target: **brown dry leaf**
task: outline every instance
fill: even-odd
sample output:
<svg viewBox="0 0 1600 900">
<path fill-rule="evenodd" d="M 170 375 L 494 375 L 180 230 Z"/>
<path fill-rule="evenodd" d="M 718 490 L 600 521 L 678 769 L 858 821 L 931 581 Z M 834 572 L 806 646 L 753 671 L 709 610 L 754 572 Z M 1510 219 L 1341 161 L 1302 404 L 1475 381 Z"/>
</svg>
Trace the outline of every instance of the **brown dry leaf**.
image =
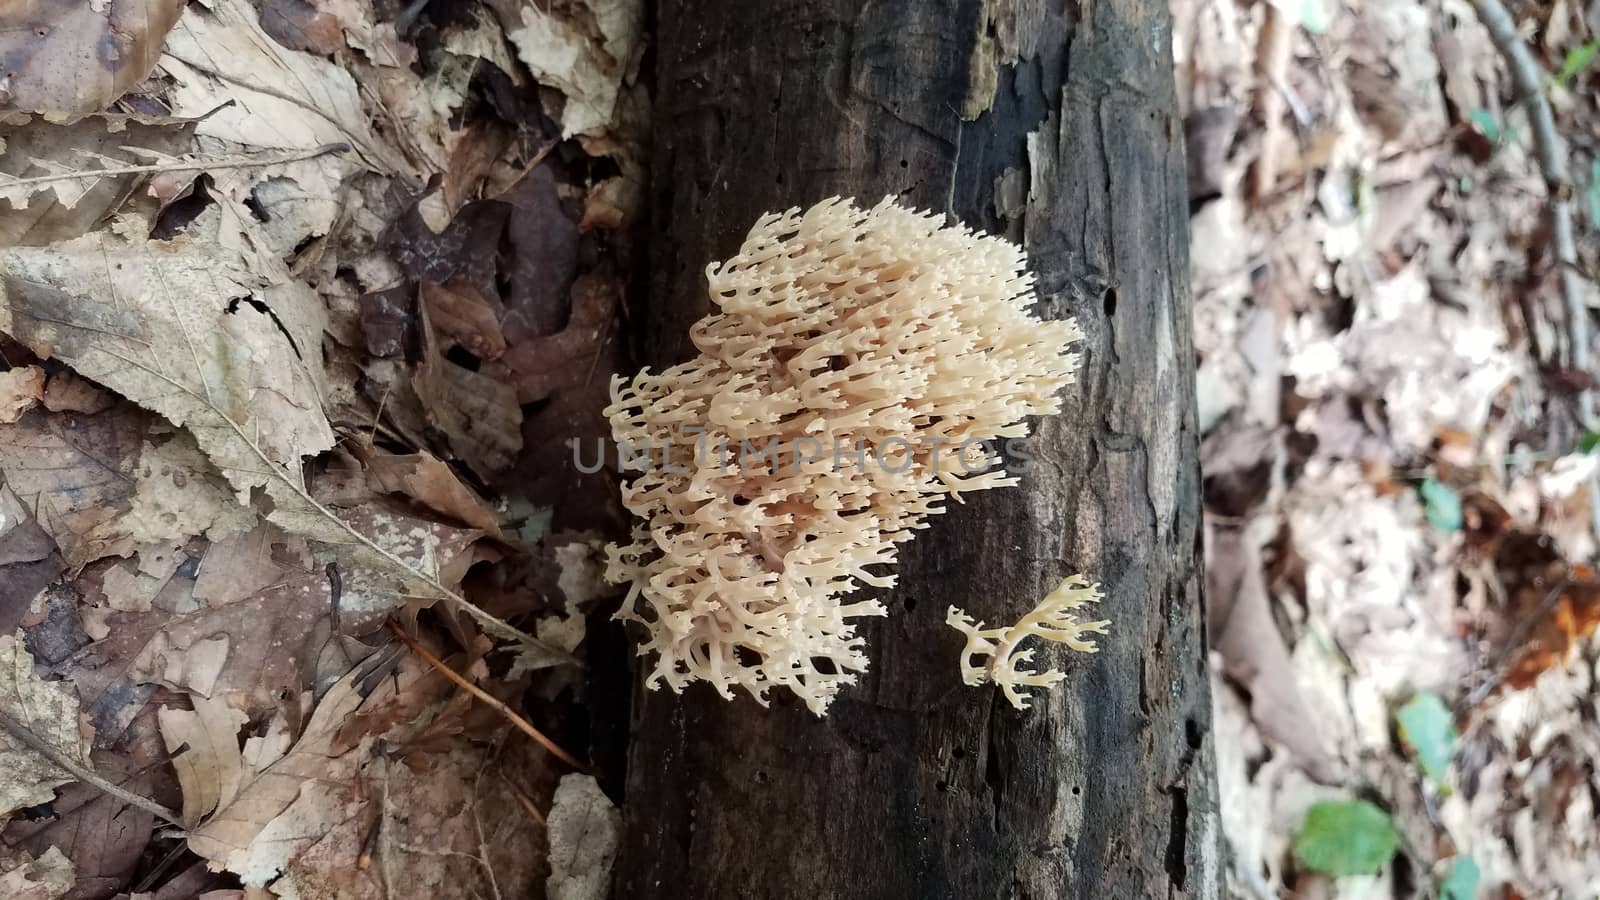
<svg viewBox="0 0 1600 900">
<path fill-rule="evenodd" d="M 266 0 L 261 7 L 259 26 L 285 48 L 326 56 L 332 55 L 345 47 L 344 30 L 337 18 L 319 10 L 302 0 Z"/>
<path fill-rule="evenodd" d="M 482 478 L 489 480 L 513 466 L 522 447 L 522 413 L 515 388 L 482 373 L 467 369 L 446 358 L 428 316 L 425 312 L 422 318 L 424 342 L 423 358 L 412 380 L 415 391 L 432 424 L 444 434 L 453 453 Z"/>
<path fill-rule="evenodd" d="M 585 133 L 603 133 L 612 122 L 624 81 L 632 79 L 642 47 L 643 5 L 639 0 L 585 0 L 564 6 L 549 7 L 498 0 L 491 3 L 521 60 L 542 84 L 558 89 L 567 97 L 561 117 L 563 138 Z"/>
<path fill-rule="evenodd" d="M 34 407 L 43 399 L 45 387 L 45 372 L 37 366 L 22 366 L 0 372 L 0 424 L 15 424 L 26 411 Z"/>
<path fill-rule="evenodd" d="M 500 329 L 498 302 L 486 296 L 467 280 L 457 277 L 442 285 L 424 280 L 420 286 L 420 297 L 432 324 L 437 331 L 452 338 L 470 353 L 482 360 L 496 360 L 506 351 L 506 340 Z"/>
<path fill-rule="evenodd" d="M 230 803 L 220 806 L 210 820 L 188 833 L 189 849 L 212 862 L 212 868 L 233 871 L 249 886 L 262 887 L 271 882 L 301 850 L 316 842 L 332 826 L 331 816 L 348 803 L 359 802 L 355 777 L 365 753 L 361 747 L 336 755 L 332 745 L 339 726 L 363 706 L 362 667 L 357 667 L 331 688 L 318 705 L 297 742 L 280 757 L 247 769 Z M 305 792 L 308 801 L 337 807 L 291 818 L 283 816 L 311 783 L 317 790 Z M 390 687 L 383 681 L 373 697 L 386 697 Z"/>
<path fill-rule="evenodd" d="M 407 597 L 444 595 L 428 571 L 415 571 L 315 501 L 304 481 L 304 458 L 332 447 L 334 437 L 321 405 L 321 338 L 327 313 L 315 294 L 296 280 L 271 281 L 250 271 L 273 272 L 262 257 L 248 258 L 220 243 L 199 240 L 141 243 L 99 233 L 41 251 L 17 250 L 0 254 L 0 265 L 12 267 L 0 280 L 0 330 L 72 365 L 79 372 L 186 427 L 242 498 L 260 487 L 273 504 L 268 518 L 290 531 L 343 550 L 349 565 L 367 570 L 369 584 L 389 583 L 391 608 Z M 510 413 L 521 419 L 513 398 Z"/>
<path fill-rule="evenodd" d="M 0 253 L 0 330 L 191 431 L 200 446 L 243 499 L 259 488 L 270 503 L 269 519 L 289 531 L 338 549 L 341 561 L 365 586 L 359 613 L 381 612 L 409 600 L 450 598 L 450 589 L 437 580 L 437 563 L 396 553 L 435 538 L 391 516 L 373 516 L 369 531 L 342 519 L 314 498 L 305 481 L 304 460 L 333 446 L 333 436 L 320 400 L 326 377 L 320 361 L 327 309 L 306 285 L 287 276 L 278 260 L 241 250 L 250 237 L 231 233 L 244 222 L 217 215 L 215 240 L 189 236 L 169 242 L 142 242 L 103 232 L 41 250 L 21 248 Z M 489 471 L 505 469 L 521 447 L 520 414 L 513 389 L 448 362 L 435 346 L 418 376 L 459 453 Z M 456 603 L 499 637 L 526 642 L 532 639 L 456 599 Z M 376 605 L 379 591 L 387 592 L 382 611 Z"/>
<path fill-rule="evenodd" d="M 4 841 L 8 848 L 24 850 L 42 860 L 55 847 L 68 858 L 75 874 L 71 898 L 110 897 L 128 882 L 148 845 L 154 829 L 155 819 L 149 812 L 125 804 L 95 787 L 80 782 L 61 787 L 48 817 L 33 819 L 16 818 L 5 828 Z M 137 794 L 149 796 L 151 779 L 126 753 L 97 752 L 93 755 L 96 771 L 108 780 Z"/>
<path fill-rule="evenodd" d="M 621 285 L 615 277 L 592 273 L 580 277 L 572 287 L 572 315 L 566 329 L 547 337 L 526 339 L 514 345 L 502 360 L 515 372 L 519 403 L 538 404 L 523 426 L 530 439 L 512 473 L 501 479 L 500 486 L 538 506 L 555 510 L 554 528 L 613 529 L 622 524 L 613 477 L 603 468 L 594 472 L 577 471 L 573 461 L 580 458 L 589 465 L 610 439 L 609 425 L 601 412 L 608 402 L 609 374 L 620 364 L 617 317 L 621 304 Z"/>
<path fill-rule="evenodd" d="M 70 123 L 52 122 L 42 116 L 0 113 L 0 125 L 5 125 L 4 155 L 0 155 L 0 246 L 17 245 L 43 246 L 83 235 L 120 208 L 132 203 L 151 216 L 158 207 L 137 190 L 148 174 L 101 175 L 95 171 L 147 164 L 154 158 L 178 156 L 194 149 L 194 122 L 174 119 L 110 114 L 89 116 Z"/>
<path fill-rule="evenodd" d="M 1216 528 L 1208 535 L 1207 601 L 1212 645 L 1222 658 L 1224 671 L 1251 692 L 1251 717 L 1264 735 L 1287 747 L 1310 776 L 1325 783 L 1334 783 L 1338 769 L 1321 742 L 1307 706 L 1296 685 L 1295 672 L 1288 650 L 1272 618 L 1259 549 L 1248 535 L 1234 529 Z"/>
<path fill-rule="evenodd" d="M 56 551 L 55 542 L 37 524 L 29 512 L 8 486 L 0 483 L 0 631 L 8 631 L 23 623 L 30 614 L 37 596 L 66 569 L 65 562 Z"/>
<path fill-rule="evenodd" d="M 593 185 L 586 196 L 583 214 L 579 224 L 580 230 L 587 231 L 595 229 L 610 230 L 621 230 L 627 228 L 637 215 L 643 201 L 644 185 L 639 179 L 618 175 L 603 180 Z"/>
<path fill-rule="evenodd" d="M 104 556 L 131 554 L 136 547 L 208 533 L 219 536 L 247 526 L 251 515 L 236 504 L 188 435 L 161 435 L 155 418 L 123 403 L 96 416 L 30 413 L 13 425 L 0 425 L 0 474 L 41 528 L 55 540 L 69 566 L 78 568 Z"/>
<path fill-rule="evenodd" d="M 231 803 L 244 778 L 244 763 L 238 738 L 241 727 L 250 720 L 248 716 L 222 701 L 191 695 L 192 711 L 163 706 L 158 712 L 161 732 L 181 785 L 183 798 L 182 819 L 191 826 L 197 825 L 219 808 Z"/>
<path fill-rule="evenodd" d="M 101 110 L 149 74 L 160 54 L 163 40 L 184 9 L 185 0 L 106 0 L 96 3 L 73 0 L 37 0 L 0 6 L 0 57 L 6 60 L 0 108 L 74 115 Z"/>
<path fill-rule="evenodd" d="M 381 172 L 419 175 L 397 151 L 373 135 L 357 84 L 349 73 L 328 61 L 284 48 L 261 29 L 255 9 L 245 0 L 214 0 L 208 4 L 191 4 L 168 38 L 160 67 L 177 82 L 169 94 L 175 116 L 202 118 L 197 133 L 252 147 L 305 151 L 333 143 L 349 143 L 365 162 Z"/>
<path fill-rule="evenodd" d="M 43 400 L 45 408 L 52 412 L 73 412 L 94 415 L 105 411 L 115 404 L 116 399 L 113 395 L 69 370 L 63 370 L 51 376 L 47 384 Z"/>
<path fill-rule="evenodd" d="M 8 854 L 0 857 L 0 895 L 10 900 L 59 900 L 72 890 L 76 880 L 72 864 L 58 848 L 52 847 L 36 859 L 25 853 Z"/>
<path fill-rule="evenodd" d="M 16 425 L 0 426 L 0 468 L 7 485 L 43 531 L 52 537 L 70 566 L 78 567 L 103 556 L 130 552 L 134 543 L 121 524 L 121 515 L 130 509 L 136 486 L 131 469 L 138 464 L 148 427 L 148 417 L 125 405 L 97 416 L 48 416 L 38 411 L 26 415 Z"/>
<path fill-rule="evenodd" d="M 101 232 L 44 249 L 16 248 L 0 253 L 0 329 L 41 355 L 65 361 L 79 373 L 192 431 L 200 445 L 239 492 L 282 482 L 302 485 L 301 460 L 333 446 L 333 435 L 321 407 L 321 335 L 326 314 L 317 296 L 302 284 L 282 278 L 273 283 L 271 268 L 221 243 L 190 239 L 147 243 Z"/>
<path fill-rule="evenodd" d="M 333 814 L 342 818 L 290 861 L 284 875 L 272 888 L 286 896 L 327 896 L 350 900 L 385 900 L 384 879 L 407 886 L 411 895 L 448 900 L 493 896 L 486 870 L 493 869 L 494 883 L 502 897 L 538 896 L 538 880 L 543 854 L 538 848 L 541 828 L 491 772 L 492 749 L 457 740 L 449 753 L 430 759 L 431 765 L 416 768 L 382 756 L 374 756 L 360 772 L 367 787 L 367 803 L 346 806 Z M 363 870 L 358 864 L 374 821 L 381 817 L 376 855 L 382 860 Z M 324 802 L 304 794 L 284 817 L 300 815 L 300 809 Z M 480 827 L 490 858 L 483 860 L 478 837 Z M 428 848 L 429 852 L 408 852 L 408 848 Z"/>
<path fill-rule="evenodd" d="M 472 489 L 465 485 L 448 465 L 427 452 L 405 455 L 379 455 L 368 462 L 367 473 L 368 482 L 373 490 L 407 495 L 433 511 L 494 536 L 500 535 L 498 517 Z"/>
<path fill-rule="evenodd" d="M 603 900 L 610 895 L 611 869 L 620 846 L 621 830 L 621 814 L 609 798 L 602 792 L 593 776 L 574 773 L 563 776 L 555 792 L 553 804 L 548 817 L 550 875 L 545 885 L 548 900 Z"/>
<path fill-rule="evenodd" d="M 0 636 L 0 710 L 67 757 L 86 767 L 90 766 L 89 743 L 79 726 L 79 702 L 68 684 L 44 682 L 35 672 L 33 658 L 26 649 L 20 631 L 15 635 Z M 11 736 L 9 732 L 0 731 L 0 815 L 6 815 L 17 809 L 51 801 L 54 788 L 73 780 L 71 776 Z"/>
<path fill-rule="evenodd" d="M 335 634 L 332 588 L 327 573 L 315 562 L 303 540 L 286 536 L 269 525 L 220 543 L 218 565 L 238 564 L 234 572 L 220 571 L 218 577 L 237 576 L 242 585 L 267 584 L 244 595 L 223 597 L 219 605 L 174 610 L 157 607 L 145 612 L 110 612 L 104 616 L 105 637 L 81 651 L 66 672 L 96 711 L 96 725 L 115 731 L 113 721 L 102 722 L 101 701 L 131 694 L 137 685 L 157 684 L 222 701 L 254 718 L 278 708 L 286 691 L 293 697 L 311 684 L 318 659 Z M 372 624 L 352 616 L 339 623 L 351 629 Z M 202 585 L 190 579 L 187 592 L 191 597 Z M 210 576 L 208 559 L 201 562 L 201 571 Z M 165 596 L 184 595 L 181 589 Z"/>
</svg>

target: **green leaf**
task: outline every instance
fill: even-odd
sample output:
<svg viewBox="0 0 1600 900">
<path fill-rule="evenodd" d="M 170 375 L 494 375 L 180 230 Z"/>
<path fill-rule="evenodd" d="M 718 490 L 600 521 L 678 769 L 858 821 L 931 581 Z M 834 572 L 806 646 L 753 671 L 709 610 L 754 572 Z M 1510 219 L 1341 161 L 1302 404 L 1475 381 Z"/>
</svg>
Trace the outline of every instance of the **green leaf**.
<svg viewBox="0 0 1600 900">
<path fill-rule="evenodd" d="M 1300 24 L 1309 32 L 1315 34 L 1323 34 L 1327 29 L 1330 22 L 1330 17 L 1323 0 L 1300 0 Z"/>
<path fill-rule="evenodd" d="M 1468 118 L 1490 142 L 1497 145 L 1501 143 L 1503 135 L 1501 126 L 1492 113 L 1485 109 L 1472 110 Z"/>
<path fill-rule="evenodd" d="M 1476 900 L 1481 874 L 1479 868 L 1473 859 L 1467 856 L 1456 856 L 1453 861 L 1449 875 L 1440 884 L 1440 900 Z"/>
<path fill-rule="evenodd" d="M 1426 692 L 1417 694 L 1396 713 L 1401 737 L 1411 749 L 1422 769 L 1433 781 L 1442 781 L 1454 751 L 1457 735 L 1453 717 L 1444 703 L 1436 694 Z"/>
<path fill-rule="evenodd" d="M 1463 522 L 1463 511 L 1459 496 L 1450 488 L 1431 476 L 1421 484 L 1419 491 L 1424 501 L 1426 518 L 1433 527 L 1442 532 L 1451 533 L 1461 529 Z"/>
<path fill-rule="evenodd" d="M 1553 78 L 1556 84 L 1564 85 L 1590 65 L 1595 59 L 1600 50 L 1600 41 L 1593 40 L 1569 51 L 1565 58 L 1563 65 Z"/>
<path fill-rule="evenodd" d="M 1600 432 L 1585 432 L 1581 437 L 1578 444 L 1578 448 L 1580 453 L 1588 454 L 1593 452 L 1597 446 L 1600 446 Z"/>
<path fill-rule="evenodd" d="M 1338 876 L 1376 873 L 1390 860 L 1398 845 L 1398 834 L 1385 811 L 1367 801 L 1326 801 L 1315 805 L 1310 809 L 1295 842 L 1295 854 L 1302 864 L 1312 870 Z"/>
</svg>

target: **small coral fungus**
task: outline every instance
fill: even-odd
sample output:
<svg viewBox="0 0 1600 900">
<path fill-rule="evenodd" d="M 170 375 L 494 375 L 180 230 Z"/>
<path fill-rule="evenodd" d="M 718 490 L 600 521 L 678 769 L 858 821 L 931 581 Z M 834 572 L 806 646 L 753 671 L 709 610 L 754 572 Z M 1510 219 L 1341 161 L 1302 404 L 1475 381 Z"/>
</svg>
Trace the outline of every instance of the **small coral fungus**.
<svg viewBox="0 0 1600 900">
<path fill-rule="evenodd" d="M 1073 321 L 1040 321 L 1027 311 L 1035 299 L 1020 247 L 884 201 L 869 210 L 832 198 L 808 209 L 762 216 L 735 257 L 707 267 L 711 301 L 719 308 L 691 329 L 699 357 L 666 370 L 614 381 L 608 415 L 622 455 L 638 472 L 622 491 L 625 504 L 642 521 L 628 546 L 610 548 L 608 576 L 632 585 L 621 616 L 642 621 L 650 634 L 641 652 L 655 657 L 650 687 L 708 681 L 727 698 L 739 686 L 760 700 L 774 684 L 792 690 L 817 714 L 869 664 L 853 619 L 886 614 L 877 600 L 841 601 L 860 586 L 888 587 L 897 547 L 961 492 L 1011 485 L 994 441 L 1025 436 L 1024 417 L 1058 412 L 1060 388 L 1073 382 L 1079 333 Z"/>
<path fill-rule="evenodd" d="M 1080 576 L 1071 576 L 1039 602 L 1037 606 L 1014 625 L 990 630 L 953 605 L 947 610 L 947 624 L 964 634 L 967 641 L 960 658 L 963 681 L 970 686 L 978 686 L 991 681 L 1000 686 L 1008 702 L 1021 711 L 1028 708 L 1028 697 L 1020 690 L 1025 687 L 1051 687 L 1065 679 L 1065 674 L 1053 668 L 1042 671 L 1020 667 L 1032 661 L 1035 651 L 1019 649 L 1020 642 L 1029 637 L 1060 643 L 1076 651 L 1094 653 L 1099 648 L 1087 638 L 1092 634 L 1105 634 L 1110 623 L 1106 621 L 1079 622 L 1073 611 L 1101 600 L 1101 592 Z M 973 658 L 989 657 L 987 665 L 974 665 Z"/>
</svg>

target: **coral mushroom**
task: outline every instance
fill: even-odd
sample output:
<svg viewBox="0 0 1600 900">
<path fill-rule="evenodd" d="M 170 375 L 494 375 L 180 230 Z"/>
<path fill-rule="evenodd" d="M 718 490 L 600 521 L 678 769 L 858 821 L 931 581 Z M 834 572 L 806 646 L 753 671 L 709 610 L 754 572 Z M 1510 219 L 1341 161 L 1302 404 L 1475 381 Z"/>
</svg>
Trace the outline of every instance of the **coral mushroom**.
<svg viewBox="0 0 1600 900">
<path fill-rule="evenodd" d="M 711 301 L 719 308 L 690 330 L 699 357 L 661 372 L 614 379 L 608 415 L 625 467 L 639 472 L 623 489 L 623 502 L 641 521 L 630 545 L 609 547 L 608 577 L 632 583 L 620 617 L 643 621 L 649 635 L 640 652 L 656 657 L 648 687 L 708 681 L 726 698 L 739 686 L 761 701 L 772 685 L 789 688 L 817 714 L 869 664 L 853 619 L 886 614 L 876 600 L 843 601 L 860 586 L 890 587 L 898 546 L 962 492 L 1012 485 L 993 442 L 1027 435 L 1026 416 L 1056 413 L 1079 360 L 1068 347 L 1081 337 L 1073 321 L 1042 321 L 1027 312 L 1035 298 L 1020 247 L 884 201 L 867 211 L 836 197 L 809 208 L 761 216 L 734 258 L 707 266 Z"/>
</svg>

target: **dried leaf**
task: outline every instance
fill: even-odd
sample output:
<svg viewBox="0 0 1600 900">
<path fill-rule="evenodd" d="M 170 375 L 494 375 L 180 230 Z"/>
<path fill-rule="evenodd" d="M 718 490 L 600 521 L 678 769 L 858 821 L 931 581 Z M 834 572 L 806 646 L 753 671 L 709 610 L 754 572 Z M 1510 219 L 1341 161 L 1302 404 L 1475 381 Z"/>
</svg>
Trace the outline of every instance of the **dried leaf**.
<svg viewBox="0 0 1600 900">
<path fill-rule="evenodd" d="M 24 850 L 42 860 L 56 847 L 69 859 L 75 876 L 68 900 L 111 897 L 128 882 L 151 838 L 156 820 L 150 812 L 128 805 L 93 786 L 79 782 L 61 788 L 48 817 L 36 819 L 14 818 L 3 832 L 6 845 Z M 95 771 L 112 782 L 139 795 L 150 796 L 150 776 L 126 753 L 96 752 L 94 756 Z"/>
<path fill-rule="evenodd" d="M 349 73 L 322 59 L 285 49 L 260 28 L 256 12 L 246 0 L 215 0 L 208 4 L 191 4 L 169 36 L 160 67 L 177 82 L 171 93 L 173 114 L 200 119 L 198 133 L 253 147 L 308 150 L 334 143 L 349 143 L 366 163 L 383 172 L 415 173 L 402 155 L 372 134 L 356 82 Z"/>
<path fill-rule="evenodd" d="M 282 896 L 337 897 L 341 900 L 386 900 L 383 879 L 405 884 L 409 895 L 447 900 L 466 900 L 495 894 L 487 878 L 490 869 L 501 897 L 538 896 L 543 857 L 539 823 L 527 815 L 493 769 L 506 769 L 506 762 L 491 763 L 495 748 L 454 739 L 449 752 L 429 759 L 430 765 L 413 766 L 383 755 L 373 755 L 363 766 L 360 777 L 366 786 L 365 803 L 352 803 L 339 796 L 303 794 L 283 817 L 333 821 L 312 845 L 298 853 L 272 888 Z M 427 847 L 430 853 L 391 853 L 384 865 L 360 866 L 376 821 L 380 854 L 384 848 Z M 311 812 L 314 806 L 332 807 L 326 812 Z"/>
<path fill-rule="evenodd" d="M 564 138 L 583 133 L 601 133 L 611 124 L 621 86 L 636 64 L 644 15 L 640 0 L 584 0 L 562 7 L 542 7 L 535 4 L 498 4 L 501 21 L 519 56 L 541 83 L 559 90 L 568 98 L 561 119 Z"/>
<path fill-rule="evenodd" d="M 43 400 L 45 408 L 52 412 L 75 412 L 90 415 L 96 415 L 112 407 L 117 400 L 113 395 L 69 370 L 63 370 L 51 376 L 47 384 Z"/>
<path fill-rule="evenodd" d="M 163 707 L 158 711 L 161 732 L 181 785 L 183 797 L 182 819 L 192 827 L 197 825 L 220 807 L 229 806 L 238 791 L 245 774 L 238 735 L 249 717 L 222 701 L 192 695 L 193 710 Z"/>
<path fill-rule="evenodd" d="M 581 458 L 587 468 L 610 439 L 609 424 L 601 413 L 609 401 L 609 376 L 620 364 L 620 328 L 617 318 L 621 305 L 621 286 L 616 278 L 601 274 L 585 274 L 572 285 L 572 318 L 564 330 L 546 337 L 527 338 L 511 347 L 502 361 L 514 370 L 520 403 L 533 404 L 523 427 L 524 435 L 544 437 L 528 442 L 518 459 L 517 467 L 499 482 L 501 489 L 555 512 L 555 527 L 574 530 L 624 527 L 613 479 L 605 469 L 585 471 L 574 463 Z"/>
<path fill-rule="evenodd" d="M 317 566 L 303 540 L 288 537 L 267 525 L 217 545 L 218 559 L 202 561 L 202 570 L 233 563 L 240 568 L 216 572 L 221 579 L 235 573 L 243 586 L 268 582 L 244 596 L 210 596 L 225 602 L 182 611 L 156 608 L 146 612 L 115 612 L 104 618 L 109 634 L 83 650 L 67 673 L 79 685 L 85 699 L 98 707 L 101 695 L 115 696 L 140 684 L 159 684 L 223 702 L 255 718 L 278 707 L 286 691 L 291 697 L 310 687 L 317 659 L 335 632 L 332 588 L 323 567 Z M 342 624 L 352 629 L 373 624 L 352 614 Z M 201 586 L 194 580 L 191 592 Z"/>
<path fill-rule="evenodd" d="M 329 796 L 353 789 L 351 781 L 359 764 L 359 752 L 332 755 L 332 741 L 339 725 L 362 706 L 359 666 L 331 688 L 317 707 L 300 738 L 286 754 L 260 769 L 246 772 L 231 801 L 219 807 L 209 821 L 188 833 L 189 848 L 214 865 L 238 874 L 247 885 L 262 887 L 274 879 L 294 856 L 324 833 L 329 823 L 305 817 L 293 822 L 280 820 L 307 784 L 316 783 L 318 793 Z"/>
<path fill-rule="evenodd" d="M 182 240 L 170 244 L 134 242 L 111 234 L 99 233 L 41 250 L 18 248 L 0 253 L 0 329 L 43 355 L 69 363 L 77 372 L 192 431 L 201 446 L 241 494 L 284 478 L 299 485 L 302 458 L 330 448 L 334 439 L 320 404 L 320 344 L 325 312 L 316 295 L 297 282 L 270 283 L 255 272 L 258 262 L 215 242 Z"/>
<path fill-rule="evenodd" d="M 5 153 L 0 156 L 0 246 L 22 245 L 41 246 L 82 236 L 118 209 L 132 204 L 149 217 L 159 209 L 153 198 L 142 197 L 137 188 L 148 175 L 129 173 L 103 176 L 95 171 L 148 164 L 152 157 L 168 158 L 194 149 L 194 122 L 176 119 L 108 114 L 88 116 L 66 124 L 23 114 L 0 115 L 0 124 L 5 124 Z"/>
<path fill-rule="evenodd" d="M 574 773 L 563 776 L 555 792 L 553 804 L 548 817 L 550 875 L 546 883 L 547 896 L 552 900 L 604 900 L 610 893 L 611 871 L 620 843 L 621 815 L 592 776 Z"/>
<path fill-rule="evenodd" d="M 76 881 L 72 864 L 57 847 L 49 847 L 44 854 L 36 859 L 22 853 L 0 856 L 0 895 L 10 900 L 59 900 L 71 891 Z"/>
<path fill-rule="evenodd" d="M 454 454 L 486 481 L 513 466 L 522 447 L 522 412 L 518 403 L 516 389 L 505 383 L 455 364 L 444 355 L 426 315 L 423 319 L 424 357 L 413 378 L 413 386 L 432 424 L 445 435 Z"/>
<path fill-rule="evenodd" d="M 15 424 L 23 413 L 37 405 L 43 399 L 45 387 L 45 372 L 37 366 L 22 366 L 0 372 L 0 424 Z"/>
<path fill-rule="evenodd" d="M 499 535 L 499 519 L 480 497 L 462 482 L 448 465 L 426 452 L 407 455 L 380 455 L 369 461 L 367 472 L 369 483 L 374 490 L 405 494 L 430 509 L 450 518 L 493 535 Z"/>
<path fill-rule="evenodd" d="M 46 683 L 35 673 L 33 658 L 24 647 L 22 634 L 0 636 L 0 711 L 66 756 L 86 767 L 90 766 L 89 743 L 79 728 L 79 704 L 70 687 L 61 683 Z M 18 809 L 51 801 L 54 788 L 73 780 L 69 775 L 6 732 L 0 729 L 0 816 Z"/>
<path fill-rule="evenodd" d="M 439 333 L 453 338 L 466 350 L 482 360 L 496 360 L 506 351 L 506 341 L 500 329 L 498 303 L 484 295 L 468 281 L 458 277 L 443 285 L 425 281 L 420 285 L 420 296 L 432 324 Z"/>
<path fill-rule="evenodd" d="M 268 0 L 261 6 L 260 23 L 263 30 L 286 48 L 325 56 L 331 55 L 345 47 L 343 28 L 336 17 L 320 11 L 302 0 Z"/>
<path fill-rule="evenodd" d="M 147 417 L 126 406 L 95 416 L 48 416 L 36 411 L 25 416 L 16 425 L 0 426 L 0 467 L 8 487 L 60 549 L 68 565 L 76 568 L 105 555 L 121 555 L 131 551 L 134 542 L 121 523 L 121 515 L 131 507 L 136 485 L 131 469 L 138 464 L 148 428 Z"/>
<path fill-rule="evenodd" d="M 184 0 L 108 0 L 91 4 L 76 0 L 45 0 L 36 2 L 6 5 L 0 13 L 0 57 L 6 60 L 3 96 L 0 107 L 72 115 L 101 110 L 150 73 L 158 58 L 164 38 L 184 9 Z"/>
<path fill-rule="evenodd" d="M 1207 600 L 1213 647 L 1222 657 L 1224 671 L 1251 692 L 1251 716 L 1264 735 L 1286 745 L 1306 772 L 1319 781 L 1332 782 L 1335 772 L 1334 761 L 1324 747 L 1296 682 L 1289 652 L 1272 618 L 1259 549 L 1248 535 L 1235 530 L 1218 528 L 1208 538 Z"/>
</svg>

